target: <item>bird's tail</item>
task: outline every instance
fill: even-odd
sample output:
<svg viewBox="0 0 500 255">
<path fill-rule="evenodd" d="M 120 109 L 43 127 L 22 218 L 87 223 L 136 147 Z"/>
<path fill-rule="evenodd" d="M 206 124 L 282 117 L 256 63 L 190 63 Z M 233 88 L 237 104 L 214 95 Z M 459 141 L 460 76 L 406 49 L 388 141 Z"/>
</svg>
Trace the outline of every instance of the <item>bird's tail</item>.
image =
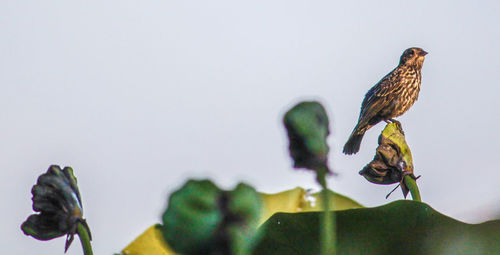
<svg viewBox="0 0 500 255">
<path fill-rule="evenodd" d="M 349 155 L 357 153 L 359 151 L 361 142 L 366 130 L 367 129 L 360 129 L 356 127 L 351 134 L 343 149 L 343 153 Z"/>
</svg>

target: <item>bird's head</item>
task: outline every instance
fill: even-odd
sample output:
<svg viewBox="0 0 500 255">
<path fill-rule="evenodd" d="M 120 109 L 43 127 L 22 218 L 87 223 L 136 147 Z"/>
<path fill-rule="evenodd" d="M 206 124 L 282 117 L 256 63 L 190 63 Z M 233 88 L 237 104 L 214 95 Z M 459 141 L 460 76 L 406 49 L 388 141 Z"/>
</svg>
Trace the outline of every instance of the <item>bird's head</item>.
<svg viewBox="0 0 500 255">
<path fill-rule="evenodd" d="M 427 56 L 427 52 L 420 48 L 416 47 L 412 47 L 405 50 L 402 55 L 400 59 L 400 65 L 413 66 L 419 69 L 422 68 L 422 67 L 424 60 L 426 54 Z"/>
</svg>

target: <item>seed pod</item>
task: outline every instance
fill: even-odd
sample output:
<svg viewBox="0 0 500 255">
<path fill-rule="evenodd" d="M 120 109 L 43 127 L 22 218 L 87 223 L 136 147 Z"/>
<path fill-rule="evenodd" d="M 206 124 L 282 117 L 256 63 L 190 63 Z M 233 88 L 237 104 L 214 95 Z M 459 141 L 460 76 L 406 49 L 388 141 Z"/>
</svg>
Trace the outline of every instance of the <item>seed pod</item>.
<svg viewBox="0 0 500 255">
<path fill-rule="evenodd" d="M 294 168 L 304 168 L 317 171 L 327 169 L 327 157 L 329 150 L 326 139 L 329 134 L 329 122 L 325 110 L 322 105 L 317 102 L 301 102 L 295 106 L 285 114 L 283 121 L 289 138 L 289 148 L 290 154 L 294 161 Z"/>
<path fill-rule="evenodd" d="M 376 150 L 376 153 L 373 160 L 362 169 L 359 174 L 364 176 L 369 181 L 376 184 L 384 184 L 384 185 L 396 183 L 400 183 L 405 197 L 408 195 L 408 189 L 403 182 L 404 176 L 408 175 L 415 179 L 417 178 L 413 175 L 414 170 L 410 148 L 408 146 L 405 140 L 404 134 L 399 123 L 392 123 L 387 125 L 379 137 L 378 143 L 379 145 Z"/>
<path fill-rule="evenodd" d="M 62 170 L 58 165 L 51 165 L 46 173 L 39 176 L 36 185 L 32 187 L 33 201 L 33 210 L 40 213 L 31 215 L 26 220 L 21 226 L 22 231 L 27 235 L 29 235 L 39 240 L 48 240 L 65 235 L 67 235 L 65 250 L 66 252 L 73 240 L 74 235 L 77 231 L 77 224 L 82 223 L 90 235 L 90 231 L 86 222 L 83 218 L 83 212 L 81 200 L 75 176 L 71 167 L 66 167 Z"/>
</svg>

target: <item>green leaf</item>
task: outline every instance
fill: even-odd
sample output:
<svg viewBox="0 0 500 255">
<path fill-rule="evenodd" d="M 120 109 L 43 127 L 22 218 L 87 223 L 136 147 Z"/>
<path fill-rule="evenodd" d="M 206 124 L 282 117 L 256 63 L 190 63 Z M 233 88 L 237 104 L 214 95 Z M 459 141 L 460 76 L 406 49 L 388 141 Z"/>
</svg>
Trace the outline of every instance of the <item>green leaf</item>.
<svg viewBox="0 0 500 255">
<path fill-rule="evenodd" d="M 401 200 L 379 207 L 354 209 L 336 212 L 337 222 L 337 255 L 350 255 L 354 254 L 373 255 L 401 254 L 418 255 L 496 255 L 500 250 L 500 220 L 477 224 L 466 224 L 443 215 L 424 203 L 405 200 Z M 319 254 L 319 221 L 322 214 L 315 212 L 307 213 L 278 213 L 272 216 L 261 228 L 263 232 L 262 242 L 258 246 L 253 254 L 258 255 L 284 254 L 291 255 L 314 255 Z"/>
<path fill-rule="evenodd" d="M 263 223 L 276 212 L 295 212 L 318 211 L 323 208 L 323 200 L 319 193 L 310 193 L 302 188 L 298 187 L 293 189 L 273 194 L 258 193 L 261 201 L 262 199 L 262 206 L 258 223 L 259 226 Z M 147 255 L 151 254 L 160 255 L 171 255 L 176 254 L 172 249 L 165 241 L 162 231 L 164 227 L 158 224 L 150 227 L 122 250 L 122 254 L 127 255 Z M 234 210 L 239 211 L 243 214 L 249 213 L 250 215 L 257 214 L 253 205 L 253 191 L 247 191 L 245 185 L 235 189 L 233 199 L 235 205 L 242 203 Z M 331 206 L 329 207 L 337 210 L 341 210 L 364 207 L 361 204 L 347 197 L 329 190 Z"/>
<path fill-rule="evenodd" d="M 198 181 L 190 180 L 180 189 L 171 195 L 168 207 L 163 216 L 163 222 L 162 231 L 166 241 L 175 252 L 185 254 L 219 254 L 224 255 L 228 254 L 241 255 L 248 255 L 256 239 L 256 231 L 262 205 L 258 193 L 251 187 L 245 184 L 239 184 L 233 191 L 224 191 L 220 189 L 211 182 L 207 180 Z"/>
</svg>

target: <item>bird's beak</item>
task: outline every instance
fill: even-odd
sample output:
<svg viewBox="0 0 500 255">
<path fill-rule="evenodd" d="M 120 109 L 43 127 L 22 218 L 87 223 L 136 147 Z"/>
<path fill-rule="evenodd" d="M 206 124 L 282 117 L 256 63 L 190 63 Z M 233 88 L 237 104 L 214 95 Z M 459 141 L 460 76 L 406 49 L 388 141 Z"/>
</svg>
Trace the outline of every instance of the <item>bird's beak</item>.
<svg viewBox="0 0 500 255">
<path fill-rule="evenodd" d="M 422 49 L 419 53 L 420 56 L 424 56 L 428 54 L 429 53 L 423 50 Z"/>
</svg>

